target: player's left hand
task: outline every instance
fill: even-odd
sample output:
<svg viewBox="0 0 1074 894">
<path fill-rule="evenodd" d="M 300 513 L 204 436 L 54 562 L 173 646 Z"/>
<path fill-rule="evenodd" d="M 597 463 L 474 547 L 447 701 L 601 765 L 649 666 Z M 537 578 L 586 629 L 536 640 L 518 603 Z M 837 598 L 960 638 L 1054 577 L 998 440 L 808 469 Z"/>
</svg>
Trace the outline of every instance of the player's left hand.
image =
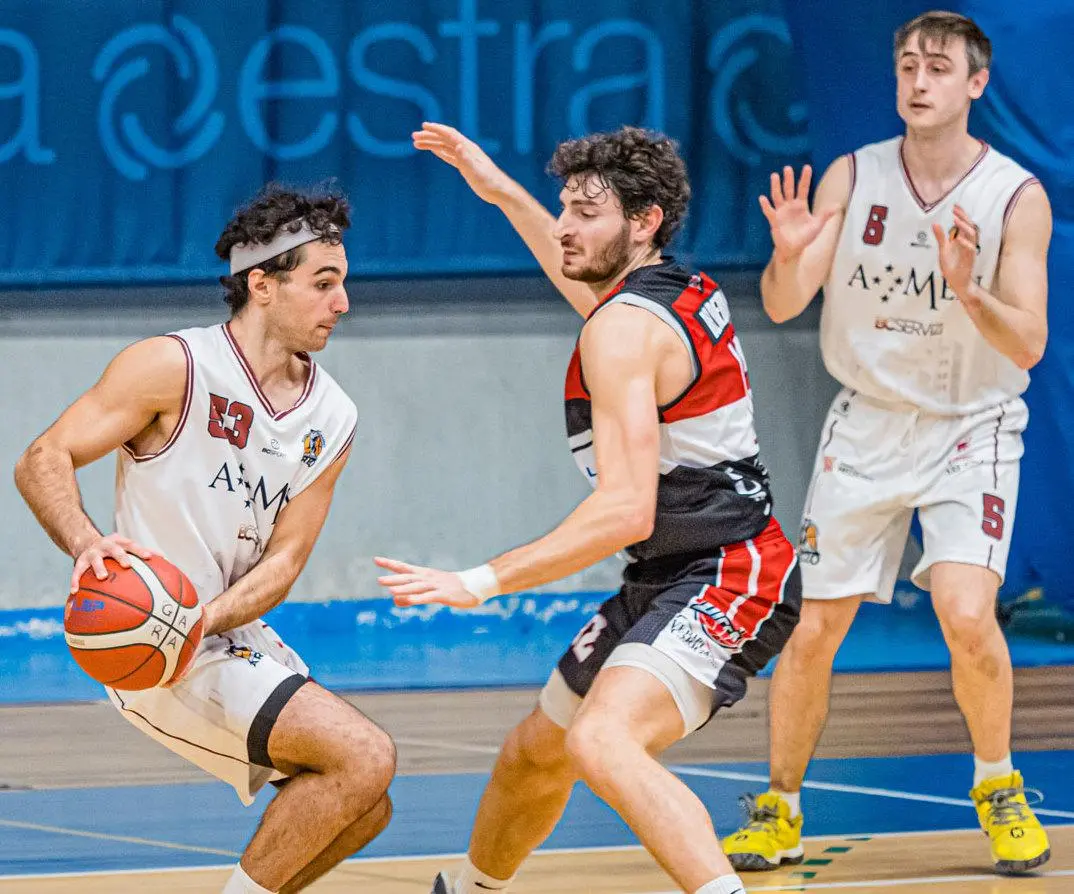
<svg viewBox="0 0 1074 894">
<path fill-rule="evenodd" d="M 950 237 L 945 234 L 942 227 L 935 222 L 932 228 L 937 241 L 940 267 L 948 286 L 960 300 L 966 301 L 969 296 L 972 282 L 973 266 L 977 256 L 978 229 L 962 207 L 956 204 L 954 208 L 954 224 Z"/>
<path fill-rule="evenodd" d="M 378 582 L 390 592 L 396 605 L 407 606 L 435 603 L 461 608 L 472 608 L 479 604 L 478 598 L 464 587 L 459 574 L 442 570 L 413 565 L 397 560 L 381 557 L 374 557 L 374 562 L 380 567 L 394 573 L 378 577 Z"/>
</svg>

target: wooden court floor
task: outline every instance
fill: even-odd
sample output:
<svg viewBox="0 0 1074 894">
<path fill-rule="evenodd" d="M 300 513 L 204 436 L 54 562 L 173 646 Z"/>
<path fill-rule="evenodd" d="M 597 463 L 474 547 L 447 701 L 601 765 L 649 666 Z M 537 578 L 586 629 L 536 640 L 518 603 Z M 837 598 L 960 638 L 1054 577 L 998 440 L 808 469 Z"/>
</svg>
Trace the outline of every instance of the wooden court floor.
<svg viewBox="0 0 1074 894">
<path fill-rule="evenodd" d="M 987 845 L 979 831 L 818 838 L 807 841 L 804 865 L 746 877 L 749 893 L 776 891 L 892 892 L 954 894 L 1057 894 L 1074 892 L 1074 825 L 1050 826 L 1053 858 L 1040 875 L 1007 879 L 988 871 Z M 14 789 L 48 789 L 192 782 L 203 776 L 117 719 L 110 706 L 99 704 L 0 707 L 0 785 Z M 535 692 L 518 690 L 357 695 L 349 699 L 393 733 L 399 747 L 401 774 L 487 772 L 505 731 L 532 707 Z M 963 751 L 966 733 L 950 699 L 947 676 L 942 674 L 885 675 L 836 678 L 832 718 L 817 756 L 838 757 Z M 537 854 L 524 867 L 513 894 L 672 894 L 675 886 L 642 849 L 624 848 Z M 1074 668 L 1019 671 L 1016 687 L 1016 750 L 1074 748 Z M 97 894 L 144 891 L 210 894 L 221 891 L 228 870 L 184 870 L 83 875 L 68 874 L 0 879 L 1 894 Z M 761 680 L 744 703 L 668 753 L 669 762 L 684 764 L 764 758 L 765 683 Z M 309 890 L 325 894 L 424 894 L 445 858 L 385 859 L 349 861 Z M 0 829 L 0 851 L 6 834 Z"/>
</svg>

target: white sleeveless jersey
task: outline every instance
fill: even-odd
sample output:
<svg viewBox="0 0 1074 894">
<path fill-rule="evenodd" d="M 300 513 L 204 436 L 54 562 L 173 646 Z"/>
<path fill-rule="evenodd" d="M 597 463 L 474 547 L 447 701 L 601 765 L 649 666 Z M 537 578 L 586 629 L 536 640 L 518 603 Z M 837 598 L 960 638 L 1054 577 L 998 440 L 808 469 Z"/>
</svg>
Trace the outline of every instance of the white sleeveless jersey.
<svg viewBox="0 0 1074 894">
<path fill-rule="evenodd" d="M 970 414 L 1019 396 L 1028 386 L 1028 374 L 995 349 L 981 335 L 942 276 L 932 224 L 936 221 L 948 233 L 953 225 L 954 205 L 959 204 L 979 228 L 974 276 L 986 291 L 992 288 L 1007 220 L 1021 192 L 1037 180 L 1018 164 L 984 144 L 975 163 L 945 196 L 930 205 L 920 198 L 904 168 L 901 137 L 864 147 L 851 155 L 851 193 L 829 279 L 825 285 L 821 327 L 821 351 L 828 370 L 841 384 L 877 401 L 915 406 L 940 415 Z"/>
<path fill-rule="evenodd" d="M 183 410 L 175 431 L 159 451 L 150 455 L 135 455 L 126 445 L 118 453 L 115 523 L 117 532 L 159 552 L 189 576 L 202 602 L 209 602 L 249 571 L 261 557 L 283 507 L 312 483 L 342 454 L 354 437 L 357 412 L 354 404 L 325 371 L 310 360 L 308 384 L 292 408 L 277 412 L 271 406 L 226 324 L 205 328 L 192 328 L 169 334 L 183 345 L 187 358 L 187 379 Z"/>
</svg>

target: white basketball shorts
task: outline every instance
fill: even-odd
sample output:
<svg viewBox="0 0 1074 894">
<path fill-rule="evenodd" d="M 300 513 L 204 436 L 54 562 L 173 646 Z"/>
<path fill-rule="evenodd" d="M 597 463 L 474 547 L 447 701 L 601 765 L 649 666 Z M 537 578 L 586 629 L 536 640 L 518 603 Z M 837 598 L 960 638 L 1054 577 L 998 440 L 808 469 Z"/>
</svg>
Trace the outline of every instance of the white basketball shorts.
<svg viewBox="0 0 1074 894">
<path fill-rule="evenodd" d="M 135 692 L 106 689 L 111 700 L 129 722 L 177 754 L 234 787 L 243 804 L 250 805 L 260 787 L 285 775 L 272 768 L 268 753 L 268 739 L 279 713 L 290 698 L 308 680 L 309 668 L 263 621 L 257 621 L 225 633 L 204 638 L 186 675 L 172 688 L 154 688 Z"/>
<path fill-rule="evenodd" d="M 890 604 L 915 508 L 918 512 L 923 535 L 923 555 L 911 574 L 915 585 L 930 589 L 929 569 L 937 562 L 953 562 L 988 567 L 1003 581 L 1017 502 L 1020 459 L 1023 453 L 1022 435 L 1028 420 L 1028 409 L 1019 398 L 968 416 L 943 417 L 908 408 L 893 409 L 873 402 L 846 388 L 837 395 L 824 423 L 800 530 L 799 553 L 805 598 L 830 599 L 869 593 L 873 601 Z"/>
</svg>

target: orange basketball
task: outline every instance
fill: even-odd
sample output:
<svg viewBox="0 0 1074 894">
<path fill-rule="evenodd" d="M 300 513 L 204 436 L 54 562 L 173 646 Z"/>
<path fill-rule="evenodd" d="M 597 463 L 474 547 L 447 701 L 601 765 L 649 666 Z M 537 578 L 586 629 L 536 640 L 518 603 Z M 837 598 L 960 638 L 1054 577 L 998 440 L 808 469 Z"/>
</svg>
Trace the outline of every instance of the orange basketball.
<svg viewBox="0 0 1074 894">
<path fill-rule="evenodd" d="M 85 672 L 98 682 L 119 690 L 139 690 L 151 688 L 172 680 L 184 671 L 192 660 L 202 635 L 202 608 L 194 587 L 182 571 L 158 555 L 146 560 L 130 555 L 131 568 L 124 568 L 111 558 L 104 559 L 108 577 L 102 581 L 89 568 L 80 579 L 80 589 L 68 597 L 64 617 L 65 638 L 75 660 Z"/>
</svg>

